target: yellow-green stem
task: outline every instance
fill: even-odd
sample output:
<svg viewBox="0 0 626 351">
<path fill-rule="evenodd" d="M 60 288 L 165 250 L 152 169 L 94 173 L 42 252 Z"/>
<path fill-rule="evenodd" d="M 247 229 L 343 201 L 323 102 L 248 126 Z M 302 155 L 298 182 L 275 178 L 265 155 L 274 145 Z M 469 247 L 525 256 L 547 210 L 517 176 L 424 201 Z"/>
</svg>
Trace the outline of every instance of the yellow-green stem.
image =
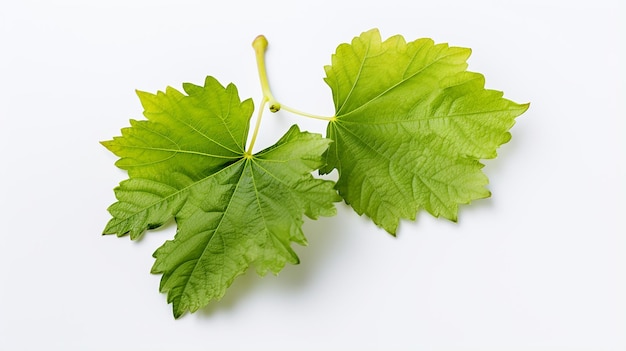
<svg viewBox="0 0 626 351">
<path fill-rule="evenodd" d="M 334 115 L 333 117 L 320 116 L 304 112 L 290 107 L 283 104 L 281 104 L 281 108 L 294 114 L 300 115 L 306 117 L 320 120 L 329 121 L 334 121 L 337 119 Z"/>
<path fill-rule="evenodd" d="M 269 108 L 271 112 L 277 112 L 282 108 L 292 113 L 307 117 L 331 122 L 336 120 L 335 116 L 331 117 L 319 116 L 300 111 L 287 106 L 282 106 L 279 102 L 274 99 L 269 86 L 265 62 L 265 53 L 267 49 L 268 42 L 264 35 L 259 35 L 254 40 L 252 44 L 255 51 L 258 73 L 262 89 L 263 97 L 258 112 L 256 124 L 253 133 L 250 144 L 244 155 L 247 158 L 252 157 L 252 152 L 258 133 L 264 109 L 266 104 L 269 104 Z"/>
<path fill-rule="evenodd" d="M 258 72 L 262 89 L 263 94 L 265 99 L 269 102 L 271 111 L 276 113 L 280 108 L 280 104 L 277 103 L 272 94 L 269 86 L 269 82 L 267 76 L 265 61 L 265 54 L 268 44 L 268 42 L 264 35 L 260 35 L 255 38 L 252 44 L 255 51 Z"/>
<path fill-rule="evenodd" d="M 268 98 L 264 96 L 259 107 L 257 118 L 254 131 L 249 145 L 247 150 L 244 155 L 247 159 L 248 158 L 252 157 L 252 151 L 257 138 L 262 118 L 262 116 L 265 106 L 268 102 Z"/>
</svg>

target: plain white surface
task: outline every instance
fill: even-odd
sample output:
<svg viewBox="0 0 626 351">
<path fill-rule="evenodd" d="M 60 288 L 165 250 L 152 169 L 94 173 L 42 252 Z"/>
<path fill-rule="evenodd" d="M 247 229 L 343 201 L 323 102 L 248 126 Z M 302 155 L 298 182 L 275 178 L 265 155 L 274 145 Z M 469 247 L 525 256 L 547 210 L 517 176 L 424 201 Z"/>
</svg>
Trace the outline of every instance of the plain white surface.
<svg viewBox="0 0 626 351">
<path fill-rule="evenodd" d="M 623 221 L 626 193 L 624 102 L 624 7 L 617 1 L 367 1 L 150 1 L 3 1 L 0 5 L 0 149 L 2 153 L 0 209 L 0 350 L 594 350 L 626 350 L 626 226 Z M 275 97 L 286 104 L 314 113 L 332 115 L 331 90 L 322 82 L 323 70 L 336 46 L 373 27 L 379 27 L 384 37 L 402 33 L 408 40 L 424 37 L 474 49 L 469 69 L 485 74 L 488 88 L 499 89 L 516 102 L 531 102 L 531 109 L 516 122 L 512 141 L 501 148 L 499 157 L 486 165 L 493 197 L 461 208 L 459 224 L 434 219 L 422 212 L 415 223 L 403 222 L 395 239 L 341 203 L 338 216 L 304 224 L 310 246 L 297 248 L 303 264 L 288 267 L 277 277 L 258 278 L 252 273 L 238 279 L 219 303 L 175 321 L 163 295 L 157 292 L 160 277 L 149 274 L 154 250 L 174 234 L 174 226 L 152 232 L 139 242 L 99 235 L 109 217 L 106 209 L 114 200 L 112 188 L 127 175 L 113 166 L 115 157 L 97 143 L 119 134 L 130 118 L 141 118 L 141 108 L 133 89 L 155 92 L 169 85 L 180 88 L 182 82 L 201 83 L 207 74 L 237 85 L 242 97 L 261 98 L 251 42 L 258 33 L 269 37 L 268 70 Z M 323 123 L 281 113 L 265 115 L 257 150 L 274 142 L 294 122 L 311 131 L 323 132 Z"/>
</svg>

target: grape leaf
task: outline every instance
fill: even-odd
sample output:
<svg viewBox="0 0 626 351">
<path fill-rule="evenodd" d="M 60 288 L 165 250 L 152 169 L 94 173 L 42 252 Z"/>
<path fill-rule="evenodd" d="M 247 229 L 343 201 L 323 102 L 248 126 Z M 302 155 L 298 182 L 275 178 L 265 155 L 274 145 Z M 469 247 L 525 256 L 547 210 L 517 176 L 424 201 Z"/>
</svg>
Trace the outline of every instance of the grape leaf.
<svg viewBox="0 0 626 351">
<path fill-rule="evenodd" d="M 488 182 L 479 159 L 496 158 L 496 149 L 510 139 L 509 129 L 513 126 L 515 117 L 520 115 L 528 108 L 528 104 L 518 104 L 503 98 L 502 92 L 484 89 L 484 78 L 481 74 L 466 71 L 470 49 L 438 44 L 429 39 L 420 39 L 407 43 L 401 35 L 393 36 L 383 42 L 378 31 L 374 29 L 363 33 L 349 44 L 340 44 L 332 58 L 332 64 L 325 67 L 326 75 L 325 80 L 332 90 L 336 114 L 327 127 L 327 137 L 335 141 L 325 154 L 326 164 L 319 170 L 323 175 L 337 168 L 339 175 L 336 187 L 343 198 L 360 215 L 365 214 L 391 234 L 395 234 L 400 218 L 414 220 L 418 209 L 423 208 L 436 217 L 440 216 L 456 221 L 459 204 L 490 196 L 490 192 L 484 187 Z"/>
<path fill-rule="evenodd" d="M 122 130 L 122 135 L 102 144 L 121 158 L 116 164 L 129 172 L 129 179 L 122 182 L 115 192 L 118 201 L 109 208 L 112 218 L 104 229 L 105 234 L 130 235 L 132 240 L 138 238 L 148 229 L 156 228 L 172 218 L 176 219 L 177 231 L 175 238 L 156 250 L 152 273 L 163 273 L 160 290 L 167 293 L 176 319 L 188 310 L 192 312 L 223 296 L 227 287 L 252 264 L 260 276 L 269 272 L 278 273 L 286 263 L 298 263 L 298 257 L 291 247 L 291 241 L 305 246 L 306 241 L 301 228 L 303 215 L 313 218 L 335 215 L 334 202 L 341 200 L 333 188 L 334 182 L 313 178 L 311 173 L 322 165 L 322 156 L 330 141 L 318 135 L 300 131 L 295 125 L 274 145 L 254 155 L 247 154 L 244 150 L 253 105 L 251 100 L 240 101 L 235 86 L 222 87 L 214 78 L 208 77 L 203 87 L 184 83 L 185 95 L 172 88 L 156 94 L 139 93 L 147 121 L 131 121 L 131 127 Z"/>
<path fill-rule="evenodd" d="M 183 86 L 187 96 L 170 87 L 155 95 L 145 92 L 138 92 L 147 120 L 131 120 L 131 127 L 122 129 L 122 136 L 101 143 L 119 157 L 116 166 L 127 171 L 130 179 L 121 183 L 115 190 L 116 196 L 120 200 L 108 209 L 113 216 L 104 230 L 105 234 L 116 234 L 120 236 L 130 233 L 131 239 L 137 239 L 145 230 L 159 227 L 177 212 L 184 201 L 186 192 L 180 192 L 224 166 L 241 158 L 244 152 L 250 118 L 254 108 L 252 99 L 240 103 L 236 87 L 231 84 L 225 90 L 215 78 L 207 77 L 203 88 L 186 82 Z M 166 202 L 156 201 L 171 195 Z"/>
</svg>

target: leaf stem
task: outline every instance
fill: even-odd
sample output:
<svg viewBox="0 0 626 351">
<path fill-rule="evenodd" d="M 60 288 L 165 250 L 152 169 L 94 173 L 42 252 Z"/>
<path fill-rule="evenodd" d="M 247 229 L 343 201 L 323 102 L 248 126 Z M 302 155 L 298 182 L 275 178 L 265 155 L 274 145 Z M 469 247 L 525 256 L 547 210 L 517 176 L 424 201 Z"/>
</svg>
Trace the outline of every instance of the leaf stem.
<svg viewBox="0 0 626 351">
<path fill-rule="evenodd" d="M 270 105 L 269 107 L 272 112 L 276 112 L 280 109 L 280 105 L 274 98 L 272 94 L 269 86 L 269 82 L 267 76 L 265 61 L 265 54 L 268 44 L 268 42 L 264 35 L 258 35 L 254 40 L 252 44 L 255 51 L 258 72 L 264 98 Z"/>
<path fill-rule="evenodd" d="M 265 62 L 265 53 L 267 49 L 268 42 L 264 35 L 259 35 L 254 40 L 252 44 L 255 51 L 258 72 L 264 98 L 267 103 L 269 103 L 269 108 L 271 112 L 278 112 L 281 108 L 295 114 L 319 120 L 332 121 L 336 120 L 335 116 L 332 117 L 320 116 L 304 112 L 281 104 L 274 98 L 269 85 Z"/>
<path fill-rule="evenodd" d="M 294 114 L 300 115 L 306 117 L 321 120 L 328 121 L 332 121 L 336 120 L 336 117 L 334 116 L 331 117 L 323 116 L 316 115 L 301 111 L 294 108 L 292 108 L 283 104 L 281 104 L 281 108 Z"/>
<path fill-rule="evenodd" d="M 262 99 L 261 104 L 258 111 L 257 118 L 254 131 L 249 145 L 244 155 L 245 158 L 251 158 L 252 156 L 252 152 L 254 145 L 256 141 L 260 126 L 264 109 L 266 104 L 268 103 L 268 99 L 265 95 Z"/>
</svg>

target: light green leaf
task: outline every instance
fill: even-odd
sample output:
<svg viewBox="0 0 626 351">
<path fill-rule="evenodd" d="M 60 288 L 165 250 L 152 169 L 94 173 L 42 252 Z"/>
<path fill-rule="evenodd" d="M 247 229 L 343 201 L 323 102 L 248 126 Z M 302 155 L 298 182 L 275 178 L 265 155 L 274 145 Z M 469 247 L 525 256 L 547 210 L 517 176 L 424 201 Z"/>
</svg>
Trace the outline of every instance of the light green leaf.
<svg viewBox="0 0 626 351">
<path fill-rule="evenodd" d="M 122 169 L 127 170 L 130 177 L 138 177 L 152 179 L 170 178 L 169 174 L 179 172 L 191 178 L 187 180 L 180 180 L 187 183 L 204 177 L 226 164 L 234 162 L 243 155 L 251 115 L 254 109 L 251 98 L 241 103 L 235 86 L 231 84 L 224 89 L 219 82 L 212 77 L 207 77 L 204 86 L 199 86 L 189 83 L 183 85 L 186 95 L 169 86 L 165 92 L 159 92 L 155 95 L 144 92 L 137 92 L 144 109 L 144 116 L 148 119 L 140 121 L 131 120 L 131 127 L 122 129 L 122 136 L 101 144 L 121 158 L 115 164 Z"/>
<path fill-rule="evenodd" d="M 183 85 L 186 95 L 171 87 L 155 95 L 144 92 L 138 92 L 147 120 L 137 121 L 131 120 L 131 127 L 122 129 L 122 136 L 101 143 L 120 158 L 115 164 L 120 168 L 128 171 L 130 179 L 121 183 L 114 191 L 119 201 L 108 209 L 113 216 L 103 232 L 120 236 L 130 233 L 131 239 L 137 239 L 145 230 L 158 227 L 174 216 L 184 201 L 188 187 L 228 164 L 235 162 L 243 157 L 250 117 L 254 109 L 252 100 L 240 101 L 236 87 L 231 84 L 225 88 L 212 77 L 207 77 L 203 87 L 188 83 Z M 164 197 L 168 202 L 158 201 Z"/>
<path fill-rule="evenodd" d="M 131 179 L 123 181 L 115 191 L 118 201 L 109 208 L 113 217 L 106 226 L 104 233 L 122 235 L 130 233 L 132 239 L 138 238 L 145 230 L 157 227 L 174 217 L 178 227 L 174 240 L 167 242 L 154 253 L 156 260 L 151 272 L 163 274 L 160 291 L 167 292 L 177 318 L 187 311 L 193 312 L 213 300 L 220 299 L 229 285 L 252 264 L 260 276 L 269 272 L 278 273 L 287 262 L 298 263 L 298 258 L 291 246 L 292 241 L 305 246 L 306 240 L 301 229 L 303 215 L 313 218 L 335 215 L 334 202 L 341 200 L 333 188 L 333 182 L 313 178 L 311 173 L 322 165 L 322 155 L 330 142 L 317 134 L 302 132 L 295 125 L 274 145 L 254 155 L 246 154 L 244 150 L 250 116 L 253 110 L 251 101 L 240 102 L 236 89 L 232 84 L 225 88 L 209 77 L 203 87 L 185 84 L 186 96 L 171 88 L 157 95 L 139 94 L 146 111 L 147 121 L 133 122 L 131 127 L 123 130 L 122 136 L 103 144 L 121 158 L 117 166 L 128 170 Z"/>
<path fill-rule="evenodd" d="M 518 104 L 503 98 L 502 92 L 484 89 L 484 77 L 480 74 L 466 71 L 470 49 L 450 47 L 446 44 L 435 44 L 431 39 L 421 39 L 407 43 L 402 36 L 394 36 L 382 42 L 378 30 L 371 30 L 354 39 L 351 44 L 341 44 L 332 58 L 332 65 L 326 67 L 326 81 L 332 89 L 336 113 L 335 117 L 328 125 L 327 136 L 335 141 L 325 154 L 326 164 L 319 172 L 326 174 L 337 168 L 339 177 L 336 187 L 343 198 L 360 214 L 365 214 L 390 233 L 395 234 L 400 218 L 414 219 L 417 211 L 422 207 L 435 216 L 442 216 L 453 221 L 457 219 L 458 205 L 490 196 L 490 192 L 484 187 L 489 181 L 481 170 L 480 159 L 494 158 L 498 147 L 510 139 L 509 129 L 513 126 L 515 117 L 520 115 L 528 108 L 528 104 Z"/>
</svg>

